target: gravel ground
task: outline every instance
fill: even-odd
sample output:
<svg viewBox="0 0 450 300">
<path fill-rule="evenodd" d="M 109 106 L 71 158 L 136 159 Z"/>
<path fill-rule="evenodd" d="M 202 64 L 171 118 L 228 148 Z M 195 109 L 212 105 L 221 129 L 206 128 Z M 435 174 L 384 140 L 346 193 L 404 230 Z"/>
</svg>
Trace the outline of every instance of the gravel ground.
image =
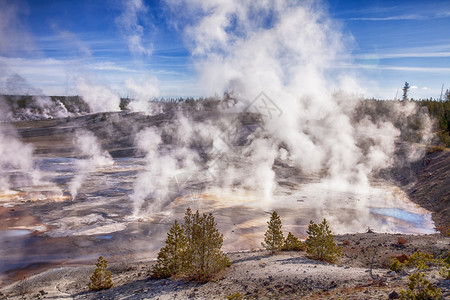
<svg viewBox="0 0 450 300">
<path fill-rule="evenodd" d="M 280 252 L 273 255 L 261 250 L 257 251 L 229 253 L 232 266 L 217 276 L 215 281 L 204 284 L 189 282 L 175 278 L 160 280 L 149 279 L 149 272 L 154 262 L 150 260 L 144 261 L 134 261 L 128 257 L 122 262 L 109 266 L 115 286 L 109 290 L 98 292 L 92 292 L 87 289 L 87 284 L 95 266 L 75 266 L 54 268 L 11 285 L 0 290 L 0 298 L 5 299 L 226 299 L 233 295 L 240 299 L 293 299 L 301 297 L 305 299 L 388 299 L 390 294 L 405 288 L 408 278 L 407 274 L 391 274 L 387 265 L 391 258 L 402 254 L 411 255 L 416 249 L 437 255 L 444 255 L 450 248 L 450 238 L 439 235 L 422 235 L 416 236 L 366 233 L 336 236 L 335 241 L 343 247 L 343 256 L 337 266 L 312 260 L 306 257 L 304 252 Z M 428 278 L 442 289 L 446 298 L 450 297 L 450 281 L 438 276 L 438 268 L 432 268 L 426 271 Z M 370 261 L 376 248 L 377 252 L 374 259 L 373 278 L 369 274 Z M 398 244 L 398 238 L 406 239 L 406 244 Z"/>
</svg>

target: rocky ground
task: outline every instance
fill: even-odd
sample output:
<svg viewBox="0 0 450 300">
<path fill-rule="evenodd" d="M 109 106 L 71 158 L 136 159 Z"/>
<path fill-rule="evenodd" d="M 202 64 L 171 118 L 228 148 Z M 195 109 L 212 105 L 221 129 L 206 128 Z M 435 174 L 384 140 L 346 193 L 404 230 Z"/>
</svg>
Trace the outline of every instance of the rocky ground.
<svg viewBox="0 0 450 300">
<path fill-rule="evenodd" d="M 446 149 L 442 151 L 433 152 L 431 148 L 423 159 L 411 167 L 411 171 L 415 173 L 415 180 L 404 188 L 408 193 L 411 200 L 433 213 L 433 220 L 438 230 L 444 233 L 450 234 L 450 149 Z"/>
<path fill-rule="evenodd" d="M 407 274 L 394 274 L 388 267 L 392 258 L 403 254 L 409 255 L 418 249 L 439 256 L 445 255 L 450 248 L 450 238 L 439 234 L 418 236 L 369 233 L 335 236 L 335 241 L 343 247 L 343 256 L 336 266 L 307 258 L 304 252 L 280 252 L 273 255 L 262 250 L 232 253 L 228 254 L 233 265 L 218 276 L 216 280 L 205 284 L 184 281 L 176 278 L 160 280 L 149 279 L 149 273 L 154 261 L 134 261 L 132 257 L 127 257 L 121 262 L 109 266 L 114 284 L 113 289 L 97 292 L 89 291 L 87 287 L 94 266 L 65 266 L 51 269 L 3 288 L 0 292 L 0 299 L 190 299 L 231 299 L 264 299 L 290 299 L 302 297 L 302 299 L 388 299 L 393 292 L 398 293 L 405 287 L 408 280 Z M 442 289 L 444 297 L 450 297 L 450 281 L 442 278 L 438 273 L 438 268 L 432 268 L 426 271 L 427 278 Z M 373 260 L 372 278 L 370 274 L 370 265 L 375 249 L 376 254 Z M 399 243 L 399 238 L 406 240 L 405 244 Z"/>
</svg>

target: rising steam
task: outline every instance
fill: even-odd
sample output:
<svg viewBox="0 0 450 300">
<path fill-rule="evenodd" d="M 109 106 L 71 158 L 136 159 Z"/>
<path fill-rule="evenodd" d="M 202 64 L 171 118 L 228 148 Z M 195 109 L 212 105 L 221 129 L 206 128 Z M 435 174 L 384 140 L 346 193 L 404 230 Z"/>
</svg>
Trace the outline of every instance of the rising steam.
<svg viewBox="0 0 450 300">
<path fill-rule="evenodd" d="M 69 189 L 73 200 L 77 197 L 78 191 L 88 175 L 88 173 L 93 171 L 97 168 L 110 166 L 114 164 L 114 162 L 108 152 L 103 150 L 94 134 L 85 130 L 79 130 L 76 134 L 74 142 L 77 148 L 79 156 L 83 159 L 76 160 L 76 173 L 69 185 Z"/>
<path fill-rule="evenodd" d="M 33 147 L 27 144 L 22 143 L 16 135 L 15 131 L 16 130 L 4 123 L 0 122 L 0 191 L 8 191 L 12 188 L 17 187 L 34 185 L 40 182 L 40 172 L 34 168 L 33 161 Z M 12 175 L 15 175 L 14 179 L 12 179 Z"/>
<path fill-rule="evenodd" d="M 273 161 L 273 146 L 284 144 L 296 165 L 304 172 L 318 172 L 326 168 L 329 178 L 338 178 L 353 184 L 366 183 L 371 172 L 391 164 L 395 149 L 394 143 L 401 132 L 387 121 L 362 120 L 356 123 L 351 120 L 358 101 L 350 94 L 361 91 L 349 74 L 336 68 L 349 56 L 337 23 L 332 21 L 316 1 L 243 2 L 239 1 L 194 1 L 194 4 L 185 2 L 181 5 L 185 10 L 202 14 L 202 18 L 187 18 L 192 20 L 185 29 L 185 36 L 195 58 L 201 84 L 207 93 L 230 91 L 242 102 L 244 107 L 263 90 L 283 112 L 281 117 L 266 118 L 265 130 L 269 132 L 273 142 L 259 141 L 264 147 L 254 147 L 261 153 L 255 154 L 267 161 Z M 168 1 L 174 8 L 179 6 L 174 1 Z M 267 172 L 271 173 L 271 165 L 267 164 Z M 335 90 L 350 89 L 337 94 Z M 256 136 L 254 142 L 261 138 Z"/>
<path fill-rule="evenodd" d="M 228 112 L 259 111 L 263 117 L 263 125 L 246 137 L 245 143 L 230 145 L 226 140 L 229 134 L 244 129 L 241 123 L 222 116 L 209 124 L 183 119 L 183 138 L 198 141 L 195 128 L 202 127 L 202 144 L 209 159 L 203 167 L 216 178 L 215 184 L 230 189 L 236 186 L 258 190 L 267 203 L 271 202 L 278 185 L 275 179 L 274 163 L 280 160 L 306 174 L 320 174 L 322 183 L 333 190 L 368 190 L 370 178 L 375 172 L 394 165 L 397 148 L 397 142 L 405 129 L 391 121 L 415 115 L 418 111 L 413 103 L 393 105 L 389 119 L 376 119 L 369 115 L 359 116 L 356 109 L 360 100 L 354 95 L 364 91 L 358 84 L 355 76 L 338 67 L 349 60 L 349 51 L 338 24 L 331 19 L 318 1 L 201 1 L 180 1 L 166 0 L 174 17 L 185 16 L 174 23 L 181 29 L 192 55 L 198 75 L 198 87 L 207 95 L 227 92 L 237 99 L 237 105 Z M 157 211 L 161 208 L 169 177 L 177 172 L 177 162 L 172 154 L 162 156 L 156 149 L 162 142 L 158 132 L 147 130 L 138 138 L 150 141 L 146 143 L 138 142 L 139 149 L 147 153 L 149 170 L 138 178 L 133 197 L 135 214 L 141 209 L 145 197 L 152 193 L 156 196 L 152 205 Z M 427 138 L 430 129 L 428 116 L 419 114 L 422 119 L 422 137 Z M 418 148 L 408 150 L 417 159 Z M 268 97 L 257 99 L 261 92 Z M 185 171 L 196 172 L 195 168 Z"/>
<path fill-rule="evenodd" d="M 9 191 L 10 189 L 27 186 L 35 185 L 41 183 L 41 174 L 39 170 L 34 167 L 34 162 L 33 153 L 34 149 L 31 145 L 23 143 L 20 139 L 15 128 L 9 124 L 5 118 L 8 116 L 7 107 L 2 96 L 0 96 L 0 191 Z"/>
<path fill-rule="evenodd" d="M 150 115 L 156 114 L 161 112 L 158 106 L 157 106 L 150 100 L 153 100 L 159 96 L 159 86 L 158 82 L 156 78 L 151 78 L 144 80 L 136 81 L 132 78 L 128 78 L 125 82 L 125 86 L 127 90 L 130 94 L 132 101 L 128 104 L 128 108 L 132 111 L 137 112 L 141 112 Z"/>
<path fill-rule="evenodd" d="M 30 85 L 26 79 L 17 74 L 13 74 L 6 79 L 6 90 L 12 95 L 18 95 L 16 96 L 8 96 L 13 99 L 22 97 L 29 98 L 24 108 L 17 105 L 17 102 L 10 104 L 12 109 L 6 113 L 5 118 L 10 121 L 25 120 L 37 120 L 67 117 L 71 115 L 66 108 L 63 103 L 58 100 L 52 101 L 50 97 L 44 95 L 43 91 Z M 18 96 L 20 95 L 28 95 L 26 96 Z"/>
<path fill-rule="evenodd" d="M 83 99 L 89 105 L 91 113 L 118 111 L 120 110 L 120 99 L 119 95 L 110 90 L 108 87 L 102 84 L 95 84 L 80 75 L 77 79 L 77 89 L 79 94 Z"/>
<path fill-rule="evenodd" d="M 161 136 L 157 129 L 153 128 L 146 128 L 138 133 L 136 137 L 136 145 L 138 150 L 145 155 L 146 166 L 144 171 L 140 173 L 134 185 L 134 191 L 130 197 L 133 202 L 133 214 L 135 217 L 142 214 L 147 215 L 153 215 L 159 212 L 167 206 L 172 199 L 170 197 L 170 185 L 171 181 L 176 174 L 198 171 L 198 167 L 195 161 L 198 161 L 197 153 L 186 148 L 184 148 L 180 142 L 180 148 L 170 149 L 164 149 Z M 144 199 L 150 199 L 151 201 L 143 211 L 141 210 L 145 203 Z"/>
</svg>

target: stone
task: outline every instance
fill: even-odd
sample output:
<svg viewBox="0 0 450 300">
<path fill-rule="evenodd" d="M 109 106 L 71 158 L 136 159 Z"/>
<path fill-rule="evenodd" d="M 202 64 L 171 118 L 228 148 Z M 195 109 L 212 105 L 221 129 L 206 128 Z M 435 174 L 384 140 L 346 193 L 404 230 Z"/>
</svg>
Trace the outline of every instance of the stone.
<svg viewBox="0 0 450 300">
<path fill-rule="evenodd" d="M 395 257 L 399 262 L 403 263 L 410 258 L 408 257 L 410 256 L 403 254 Z"/>
<path fill-rule="evenodd" d="M 398 244 L 403 245 L 407 243 L 406 239 L 405 239 L 401 237 L 399 237 L 398 240 Z"/>
<path fill-rule="evenodd" d="M 391 292 L 389 295 L 389 299 L 399 299 L 400 297 L 400 295 L 395 291 Z"/>
</svg>

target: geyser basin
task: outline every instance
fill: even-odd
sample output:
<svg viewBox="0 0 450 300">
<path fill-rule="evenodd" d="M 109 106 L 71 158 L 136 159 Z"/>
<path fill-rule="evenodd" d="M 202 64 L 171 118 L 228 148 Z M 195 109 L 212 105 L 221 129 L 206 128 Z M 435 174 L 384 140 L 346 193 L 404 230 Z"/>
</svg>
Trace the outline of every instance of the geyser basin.
<svg viewBox="0 0 450 300">
<path fill-rule="evenodd" d="M 181 220 L 187 207 L 207 213 L 212 212 L 224 237 L 224 251 L 260 248 L 271 210 L 277 210 L 281 216 L 285 233 L 290 231 L 304 238 L 309 220 L 319 221 L 324 217 L 329 220 L 334 233 L 363 232 L 369 227 L 378 232 L 398 232 L 410 234 L 434 233 L 431 216 L 428 212 L 412 203 L 402 191 L 386 182 L 379 183 L 372 187 L 341 188 L 328 182 L 321 182 L 318 177 L 301 179 L 284 177 L 274 192 L 273 199 L 264 198 L 264 192 L 240 188 L 226 189 L 209 186 L 211 182 L 202 182 L 200 178 L 193 176 L 187 185 L 176 190 L 173 197 L 159 214 L 150 215 L 146 213 L 153 200 L 147 198 L 138 217 L 133 218 L 132 204 L 129 197 L 133 190 L 133 184 L 144 164 L 142 158 L 114 159 L 114 164 L 88 172 L 75 200 L 69 198 L 64 201 L 55 200 L 52 196 L 36 201 L 21 201 L 15 193 L 2 196 L 2 202 L 11 207 L 3 207 L 2 246 L 0 250 L 2 258 L 1 272 L 13 277 L 17 268 L 41 262 L 51 264 L 89 262 L 100 255 L 108 256 L 114 261 L 122 260 L 127 255 L 147 258 L 156 256 L 174 219 Z M 51 181 L 64 177 L 60 185 L 64 192 L 73 177 L 74 159 L 42 159 L 39 164 L 47 171 L 46 178 Z M 11 231 L 7 228 L 23 228 L 30 216 L 48 228 L 47 232 Z M 13 226 L 6 221 L 15 219 Z M 27 193 L 33 192 L 29 187 Z"/>
</svg>

